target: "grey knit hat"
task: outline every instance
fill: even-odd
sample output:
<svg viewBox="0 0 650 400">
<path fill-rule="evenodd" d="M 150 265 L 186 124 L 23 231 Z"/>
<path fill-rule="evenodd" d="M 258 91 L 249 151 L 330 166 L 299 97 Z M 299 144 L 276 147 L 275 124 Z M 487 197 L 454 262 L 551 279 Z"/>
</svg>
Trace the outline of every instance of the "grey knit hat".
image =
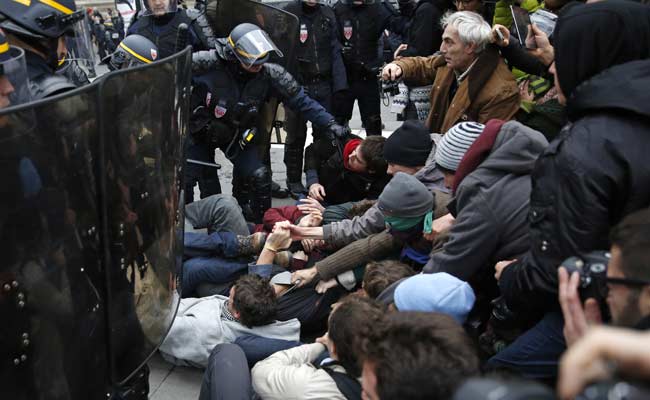
<svg viewBox="0 0 650 400">
<path fill-rule="evenodd" d="M 485 125 L 477 122 L 461 122 L 450 128 L 442 138 L 438 144 L 436 149 L 435 158 L 436 164 L 447 170 L 456 171 L 464 155 L 481 133 L 483 132 Z"/>
<path fill-rule="evenodd" d="M 402 172 L 397 172 L 385 187 L 378 199 L 378 208 L 385 214 L 404 218 L 419 217 L 424 215 L 432 209 L 434 197 L 432 193 L 415 177 Z"/>
</svg>

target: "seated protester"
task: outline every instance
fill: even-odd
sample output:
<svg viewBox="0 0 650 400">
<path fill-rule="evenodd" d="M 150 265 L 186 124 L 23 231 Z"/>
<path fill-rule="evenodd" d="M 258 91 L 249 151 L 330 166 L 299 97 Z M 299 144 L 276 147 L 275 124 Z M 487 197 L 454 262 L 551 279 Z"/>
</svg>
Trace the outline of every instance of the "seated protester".
<svg viewBox="0 0 650 400">
<path fill-rule="evenodd" d="M 210 353 L 215 346 L 221 343 L 233 343 L 240 335 L 251 334 L 276 339 L 298 341 L 300 333 L 300 324 L 298 320 L 274 321 L 277 309 L 277 299 L 275 293 L 268 280 L 255 275 L 247 275 L 238 279 L 230 291 L 230 297 L 216 295 L 211 297 L 182 299 L 172 326 L 160 348 L 163 358 L 176 365 L 206 367 Z"/>
<path fill-rule="evenodd" d="M 408 84 L 421 85 L 433 83 L 433 88 L 430 96 L 431 108 L 425 125 L 431 133 L 445 132 L 460 121 L 477 121 L 483 123 L 496 118 L 506 120 L 511 119 L 519 109 L 519 93 L 513 76 L 500 56 L 496 46 L 490 45 L 492 34 L 490 26 L 480 15 L 466 10 L 443 16 L 444 35 L 442 44 L 440 48 L 441 54 L 428 57 L 403 58 L 385 66 L 382 72 L 383 79 L 390 80 L 404 79 Z"/>
<path fill-rule="evenodd" d="M 460 324 L 464 324 L 474 305 L 475 299 L 474 292 L 468 283 L 446 273 L 435 273 L 433 274 L 419 274 L 403 280 L 396 286 L 393 298 L 395 309 L 399 311 L 410 311 L 433 312 L 449 315 Z"/>
<path fill-rule="evenodd" d="M 254 391 L 263 399 L 361 399 L 361 387 L 359 379 L 361 370 L 357 355 L 363 335 L 379 327 L 384 315 L 383 311 L 371 300 L 351 295 L 334 308 L 328 322 L 329 328 L 325 336 L 316 339 L 316 343 L 308 344 L 273 354 L 268 358 L 257 363 L 252 371 L 252 380 Z M 319 365 L 313 365 L 326 349 L 329 353 L 329 357 Z"/>
<path fill-rule="evenodd" d="M 363 277 L 362 286 L 362 292 L 368 297 L 372 299 L 377 299 L 384 290 L 396 282 L 401 281 L 415 274 L 412 268 L 405 264 L 394 260 L 382 260 L 384 261 L 371 262 L 366 266 L 366 270 Z"/>
<path fill-rule="evenodd" d="M 433 156 L 435 152 L 434 140 L 425 127 L 416 121 L 407 121 L 387 139 L 384 145 L 384 158 L 388 164 L 387 173 L 392 175 L 398 172 L 413 174 L 431 191 L 436 192 L 437 209 L 442 212 L 445 208 L 449 190 L 444 187 L 444 177 L 435 167 Z M 330 223 L 322 227 L 308 228 L 300 228 L 292 227 L 292 232 L 295 237 L 307 236 L 311 238 L 319 238 L 332 248 L 341 248 L 357 240 L 362 239 L 385 230 L 385 223 L 382 214 L 375 205 L 361 216 Z"/>
<path fill-rule="evenodd" d="M 479 373 L 479 361 L 472 343 L 459 324 L 447 315 L 436 313 L 412 312 L 399 312 L 389 314 L 382 325 L 370 332 L 364 344 L 361 357 L 363 361 L 362 380 L 364 399 L 373 400 L 438 400 L 449 399 L 460 385 L 468 378 Z"/>
<path fill-rule="evenodd" d="M 384 189 L 378 200 L 377 207 L 383 215 L 388 230 L 382 235 L 392 238 L 387 245 L 382 244 L 377 248 L 369 242 L 374 242 L 375 237 L 369 237 L 368 249 L 360 249 L 369 259 L 349 257 L 348 247 L 354 246 L 356 242 L 332 255 L 324 259 L 325 265 L 318 263 L 315 267 L 294 272 L 292 276 L 292 281 L 299 281 L 301 286 L 308 284 L 318 277 L 322 280 L 329 280 L 342 273 L 370 261 L 375 257 L 388 258 L 397 257 L 403 262 L 412 266 L 415 270 L 419 270 L 427 263 L 432 247 L 432 243 L 424 238 L 425 233 L 431 233 L 433 223 L 435 202 L 433 194 L 419 181 L 415 177 L 399 171 Z M 336 257 L 338 262 L 326 262 L 330 258 L 345 250 L 347 254 L 343 257 Z M 346 258 L 354 260 L 350 262 Z M 294 231 L 294 227 L 289 228 Z"/>
<path fill-rule="evenodd" d="M 329 138 L 319 138 L 305 149 L 305 170 L 309 196 L 319 201 L 324 201 L 328 204 L 338 204 L 353 201 L 376 198 L 390 179 L 390 176 L 386 174 L 386 162 L 382 157 L 385 138 L 378 136 L 372 136 L 363 140 L 355 135 L 349 135 L 346 140 L 337 141 L 339 148 L 335 147 Z"/>
<path fill-rule="evenodd" d="M 529 246 L 528 227 L 528 215 L 531 186 L 530 174 L 538 157 L 544 150 L 548 143 L 541 133 L 532 130 L 515 121 L 506 122 L 491 120 L 486 127 L 478 123 L 466 122 L 455 125 L 443 137 L 437 146 L 436 161 L 445 176 L 445 183 L 453 190 L 454 198 L 449 207 L 455 219 L 442 250 L 432 253 L 423 271 L 427 273 L 446 272 L 470 284 L 479 298 L 477 305 L 480 320 L 488 320 L 490 301 L 499 296 L 497 283 L 493 276 L 493 264 L 499 260 L 513 259 L 526 252 Z"/>
</svg>

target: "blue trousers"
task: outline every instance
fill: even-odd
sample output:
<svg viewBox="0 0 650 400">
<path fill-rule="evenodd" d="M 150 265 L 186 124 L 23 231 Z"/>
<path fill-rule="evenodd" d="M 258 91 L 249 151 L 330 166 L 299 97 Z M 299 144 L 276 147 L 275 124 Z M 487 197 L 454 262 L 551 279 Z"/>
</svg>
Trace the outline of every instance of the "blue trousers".
<svg viewBox="0 0 650 400">
<path fill-rule="evenodd" d="M 563 332 L 564 321 L 561 312 L 549 312 L 533 327 L 527 331 L 507 347 L 488 360 L 485 368 L 489 370 L 498 369 L 505 369 L 519 373 L 526 378 L 535 379 L 551 380 L 556 378 L 559 359 L 566 348 Z"/>
<path fill-rule="evenodd" d="M 250 400 L 253 396 L 252 383 L 249 368 L 246 361 L 246 356 L 240 347 L 235 344 L 226 343 L 218 345 L 213 349 L 209 358 L 208 365 L 203 378 L 199 400 Z"/>
<path fill-rule="evenodd" d="M 200 283 L 211 283 L 218 284 L 231 282 L 246 272 L 248 264 L 236 259 L 239 255 L 239 247 L 235 234 L 228 232 L 214 232 L 210 234 L 190 232 L 186 232 L 184 239 L 184 256 L 186 260 L 183 264 L 182 287 L 183 296 L 190 296 Z"/>
</svg>

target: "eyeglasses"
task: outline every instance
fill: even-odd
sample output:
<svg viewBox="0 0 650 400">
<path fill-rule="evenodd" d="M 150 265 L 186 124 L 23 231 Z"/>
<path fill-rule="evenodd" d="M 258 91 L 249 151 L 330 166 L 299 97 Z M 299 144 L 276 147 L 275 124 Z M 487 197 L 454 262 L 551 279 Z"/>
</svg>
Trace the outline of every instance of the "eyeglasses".
<svg viewBox="0 0 650 400">
<path fill-rule="evenodd" d="M 466 6 L 477 0 L 454 0 L 454 3 L 457 4 L 462 4 Z"/>
<path fill-rule="evenodd" d="M 605 280 L 607 284 L 613 284 L 629 286 L 643 286 L 650 285 L 650 281 L 643 280 L 639 279 L 627 278 L 620 278 L 606 277 Z"/>
</svg>

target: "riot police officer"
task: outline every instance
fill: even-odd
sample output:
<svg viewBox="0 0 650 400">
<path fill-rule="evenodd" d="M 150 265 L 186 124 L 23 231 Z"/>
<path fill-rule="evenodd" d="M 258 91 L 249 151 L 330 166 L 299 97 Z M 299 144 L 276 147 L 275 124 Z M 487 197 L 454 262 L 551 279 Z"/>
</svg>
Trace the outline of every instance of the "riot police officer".
<svg viewBox="0 0 650 400">
<path fill-rule="evenodd" d="M 209 72 L 194 78 L 194 87 L 191 106 L 193 113 L 190 123 L 191 138 L 187 156 L 196 160 L 210 163 L 214 162 L 214 148 L 220 148 L 233 163 L 233 194 L 238 200 L 249 220 L 261 221 L 263 214 L 271 205 L 271 176 L 269 168 L 263 163 L 265 143 L 257 143 L 265 129 L 260 109 L 270 98 L 278 96 L 288 108 L 301 113 L 317 127 L 326 127 L 326 133 L 332 137 L 344 137 L 348 130 L 334 122 L 334 117 L 319 104 L 306 95 L 299 83 L 280 65 L 268 63 L 272 54 L 282 57 L 282 53 L 263 30 L 253 24 L 244 23 L 235 27 L 227 38 L 219 39 L 216 51 L 195 53 L 195 66 L 208 64 Z M 186 167 L 186 203 L 192 202 L 194 185 L 204 171 L 189 163 Z M 220 192 L 218 177 L 215 172 L 212 179 L 213 187 L 201 188 L 201 196 L 205 197 Z"/>
<path fill-rule="evenodd" d="M 193 26 L 194 19 L 189 16 L 186 10 L 178 8 L 176 0 L 142 0 L 144 10 L 131 25 L 128 30 L 127 35 L 138 34 L 145 37 L 151 41 L 157 46 L 159 54 L 159 58 L 165 58 L 173 54 L 177 51 L 176 46 L 179 28 L 180 24 L 186 24 L 189 28 L 189 42 L 197 51 L 202 48 L 206 48 Z"/>
<path fill-rule="evenodd" d="M 339 123 L 344 123 L 351 119 L 355 99 L 358 103 L 362 120 L 368 135 L 381 135 L 382 129 L 379 89 L 377 75 L 382 63 L 382 57 L 378 47 L 382 33 L 394 22 L 401 21 L 399 17 L 391 14 L 382 4 L 375 0 L 341 0 L 334 7 L 339 26 L 339 33 L 343 46 L 343 57 L 347 73 L 350 90 L 341 93 L 334 101 L 334 113 Z"/>
<path fill-rule="evenodd" d="M 331 110 L 332 93 L 347 89 L 347 81 L 341 53 L 341 46 L 338 39 L 336 18 L 331 8 L 323 4 L 326 0 L 296 0 L 284 7 L 287 11 L 297 16 L 300 21 L 299 40 L 297 48 L 297 69 L 296 78 L 303 86 L 311 98 L 317 101 L 327 110 Z M 285 127 L 287 132 L 287 136 L 284 153 L 284 161 L 287 172 L 287 187 L 293 195 L 303 194 L 307 192 L 301 181 L 303 157 L 303 153 L 306 137 L 306 121 L 301 115 L 286 109 Z M 319 132 L 315 130 L 314 137 L 318 136 Z"/>
<path fill-rule="evenodd" d="M 9 46 L 4 34 L 0 30 L 0 109 L 24 103 L 29 102 L 30 97 L 27 74 L 25 63 L 25 54 L 23 50 L 14 46 Z M 0 128 L 3 122 L 0 118 Z"/>
<path fill-rule="evenodd" d="M 156 45 L 144 36 L 134 34 L 128 36 L 120 42 L 116 49 L 111 55 L 107 56 L 106 63 L 111 70 L 117 70 L 142 65 L 149 64 L 155 61 L 158 57 L 158 51 Z"/>
<path fill-rule="evenodd" d="M 76 11 L 75 0 L 48 0 L 48 2 L 30 2 L 4 1 L 0 2 L 0 27 L 6 32 L 9 43 L 22 48 L 25 52 L 26 63 L 30 84 L 31 95 L 34 100 L 50 96 L 75 88 L 74 84 L 65 76 L 54 74 L 60 60 L 66 53 L 64 34 L 74 32 L 74 26 L 84 18 L 84 10 Z"/>
</svg>

